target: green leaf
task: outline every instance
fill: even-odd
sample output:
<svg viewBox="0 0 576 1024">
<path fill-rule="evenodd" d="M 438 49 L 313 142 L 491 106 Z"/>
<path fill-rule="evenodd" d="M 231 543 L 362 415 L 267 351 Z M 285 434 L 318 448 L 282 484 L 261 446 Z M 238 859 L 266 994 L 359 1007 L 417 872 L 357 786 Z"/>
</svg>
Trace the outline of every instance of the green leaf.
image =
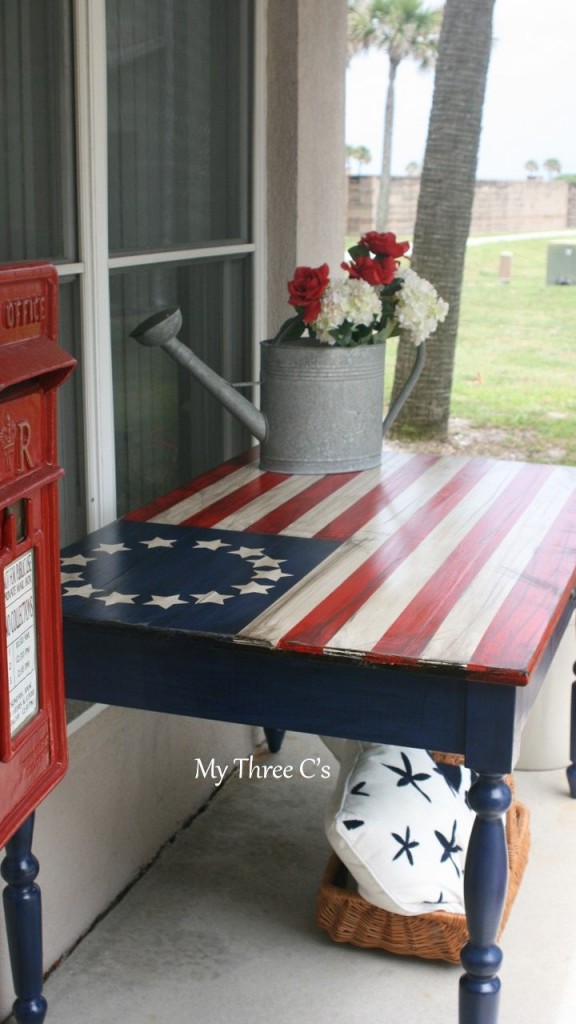
<svg viewBox="0 0 576 1024">
<path fill-rule="evenodd" d="M 383 299 L 390 297 L 396 294 L 403 286 L 403 279 L 395 277 L 388 285 L 382 286 L 380 294 Z"/>
<path fill-rule="evenodd" d="M 356 244 L 349 248 L 348 251 L 349 254 L 354 261 L 357 257 L 362 256 L 369 255 L 369 251 L 364 245 Z"/>
<path fill-rule="evenodd" d="M 383 301 L 382 304 L 382 311 L 381 316 L 379 319 L 385 324 L 394 319 L 395 311 L 395 303 L 388 301 Z"/>
<path fill-rule="evenodd" d="M 368 326 L 363 326 L 361 325 L 356 328 L 355 335 L 352 342 L 357 345 L 364 345 L 373 343 L 373 329 Z"/>
<path fill-rule="evenodd" d="M 352 324 L 348 321 L 345 320 L 339 327 L 329 332 L 334 339 L 336 344 L 342 346 L 348 346 L 352 344 Z"/>
<path fill-rule="evenodd" d="M 289 318 L 284 322 L 275 336 L 272 340 L 274 344 L 295 340 L 301 337 L 305 329 L 305 325 L 301 313 L 298 313 L 294 316 Z"/>
</svg>

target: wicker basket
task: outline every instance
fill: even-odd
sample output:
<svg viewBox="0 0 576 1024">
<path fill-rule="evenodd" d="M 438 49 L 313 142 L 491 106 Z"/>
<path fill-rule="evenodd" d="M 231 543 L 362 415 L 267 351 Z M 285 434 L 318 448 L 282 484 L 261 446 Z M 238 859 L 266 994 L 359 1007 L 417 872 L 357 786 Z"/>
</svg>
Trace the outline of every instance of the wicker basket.
<svg viewBox="0 0 576 1024">
<path fill-rule="evenodd" d="M 329 860 L 317 899 L 316 923 L 327 932 L 334 941 L 349 943 L 362 948 L 379 948 L 395 954 L 447 961 L 456 964 L 460 962 L 460 953 L 468 938 L 465 916 L 441 911 L 412 916 L 395 914 L 378 907 L 364 899 L 354 888 L 350 888 L 351 880 L 348 871 L 334 853 Z M 514 800 L 507 814 L 505 828 L 509 862 L 508 890 L 499 935 L 504 929 L 527 863 L 530 841 L 528 808 Z"/>
</svg>

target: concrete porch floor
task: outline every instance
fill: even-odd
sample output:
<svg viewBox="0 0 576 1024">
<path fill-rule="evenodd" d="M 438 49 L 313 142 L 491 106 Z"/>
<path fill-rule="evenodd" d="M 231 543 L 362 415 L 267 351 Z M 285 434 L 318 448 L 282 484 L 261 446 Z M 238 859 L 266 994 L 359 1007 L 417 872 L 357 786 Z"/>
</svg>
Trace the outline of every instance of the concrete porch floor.
<svg viewBox="0 0 576 1024">
<path fill-rule="evenodd" d="M 287 735 L 282 751 L 257 761 L 295 766 L 293 779 L 230 778 L 200 815 L 164 848 L 153 865 L 48 978 L 44 989 L 49 1006 L 46 1024 L 173 1024 L 180 1021 L 190 1024 L 270 1024 L 380 1024 L 384 1021 L 401 1021 L 405 1024 L 456 1024 L 459 967 L 394 956 L 333 943 L 314 923 L 316 892 L 330 851 L 323 833 L 324 807 L 336 777 L 335 761 L 317 737 Z M 500 1024 L 572 1024 L 576 1016 L 576 805 L 569 797 L 564 771 L 517 772 L 517 796 L 531 811 L 532 846 L 528 867 L 501 944 L 504 951 Z M 300 764 L 307 757 L 332 766 L 331 779 L 301 777 Z"/>
</svg>

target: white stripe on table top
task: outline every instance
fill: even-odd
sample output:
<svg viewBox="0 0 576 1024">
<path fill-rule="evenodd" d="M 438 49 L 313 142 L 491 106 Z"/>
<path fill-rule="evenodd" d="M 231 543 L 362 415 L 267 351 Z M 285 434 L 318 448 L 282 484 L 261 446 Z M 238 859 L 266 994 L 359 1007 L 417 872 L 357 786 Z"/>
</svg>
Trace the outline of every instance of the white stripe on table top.
<svg viewBox="0 0 576 1024">
<path fill-rule="evenodd" d="M 381 538 L 371 537 L 359 542 L 352 539 L 345 542 L 286 593 L 240 631 L 239 637 L 276 646 L 280 640 L 294 625 L 311 612 L 337 588 L 351 576 L 381 544 Z"/>
<path fill-rule="evenodd" d="M 496 461 L 477 484 L 471 488 L 459 502 L 392 571 L 383 583 L 351 617 L 346 624 L 333 635 L 326 647 L 330 650 L 354 650 L 364 652 L 371 651 L 381 637 L 432 576 L 442 565 L 461 541 L 508 485 L 522 465 Z"/>
<path fill-rule="evenodd" d="M 280 532 L 287 535 L 309 537 L 317 535 L 328 527 L 380 484 L 397 471 L 408 465 L 414 457 L 403 453 L 389 453 L 381 467 L 365 472 L 339 489 L 336 493 L 330 495 Z M 400 510 L 412 501 L 419 488 L 426 488 L 430 479 L 434 479 L 436 473 L 440 486 L 458 471 L 462 464 L 458 459 L 451 462 L 447 460 L 425 468 L 420 476 L 412 483 L 407 484 L 401 494 L 387 502 L 385 508 L 353 534 L 357 537 L 385 532 L 382 523 L 387 523 L 390 518 L 394 519 Z"/>
<path fill-rule="evenodd" d="M 539 490 L 519 517 L 514 527 L 495 550 L 484 566 L 455 604 L 444 620 L 441 627 L 422 652 L 422 657 L 427 660 L 446 660 L 451 662 L 457 657 L 464 665 L 469 662 L 474 651 L 486 633 L 500 606 L 510 592 L 547 533 L 551 522 L 574 489 L 574 482 L 569 480 L 559 467 L 544 486 Z M 513 635 L 509 639 L 513 646 Z"/>
<path fill-rule="evenodd" d="M 243 636 L 268 642 L 275 645 L 306 616 L 310 614 L 340 586 L 350 580 L 350 589 L 354 588 L 353 574 L 403 527 L 414 516 L 414 508 L 409 502 L 403 514 L 398 510 L 396 518 L 390 521 L 386 539 L 376 533 L 361 537 L 353 536 L 293 588 L 254 620 L 241 632 Z M 480 487 L 486 501 L 486 494 L 497 493 L 507 485 L 511 471 L 502 463 L 494 463 L 486 476 L 472 490 L 472 503 L 478 497 L 476 493 Z M 375 600 L 369 597 L 367 604 L 373 606 L 379 625 L 375 642 L 386 629 L 386 623 L 380 628 L 383 618 L 381 597 Z M 416 590 L 422 585 L 422 561 L 417 557 L 410 563 L 417 582 Z M 392 621 L 396 618 L 398 611 L 397 603 L 401 595 L 397 585 L 392 591 L 390 599 L 395 603 Z M 471 523 L 468 518 L 461 531 L 468 532 Z M 436 543 L 434 530 L 431 546 L 433 555 Z M 455 543 L 451 540 L 444 542 L 446 546 Z M 478 517 L 484 513 L 482 507 L 478 512 Z M 449 530 L 452 539 L 455 533 Z"/>
<path fill-rule="evenodd" d="M 322 479 L 322 475 L 296 475 L 287 475 L 285 482 L 252 500 L 234 513 L 215 524 L 219 528 L 246 530 L 254 523 L 279 507 L 291 497 L 306 491 L 315 482 Z M 305 525 L 315 521 L 316 508 L 337 510 L 328 515 L 328 521 L 374 487 L 380 479 L 380 469 L 375 469 L 354 474 L 351 480 L 337 487 L 313 508 L 294 521 L 297 524 L 305 523 L 304 528 L 294 530 L 292 522 L 278 533 L 292 536 L 312 536 L 314 531 Z M 400 465 L 407 460 L 407 456 L 401 455 L 397 461 Z"/>
<path fill-rule="evenodd" d="M 235 512 L 216 522 L 212 528 L 240 531 L 248 529 L 250 525 L 277 508 L 285 502 L 303 492 L 315 482 L 321 479 L 323 475 L 287 475 L 280 483 L 243 506 Z"/>
<path fill-rule="evenodd" d="M 324 475 L 302 474 L 287 474 L 284 480 L 264 493 L 243 504 L 240 508 L 214 523 L 213 528 L 242 531 L 250 529 L 254 523 L 279 508 L 292 498 L 304 493 L 316 482 L 322 479 Z M 339 483 L 329 495 L 295 521 L 296 529 L 290 524 L 279 532 L 291 536 L 312 536 L 317 530 L 310 527 L 316 521 L 316 509 L 322 509 L 318 521 L 322 524 L 322 511 L 326 522 L 329 522 L 367 493 L 381 481 L 382 469 L 378 467 L 373 470 L 357 473 L 343 485 Z M 413 457 L 404 453 L 397 453 L 387 460 L 386 471 L 390 473 L 408 463 Z"/>
<path fill-rule="evenodd" d="M 176 525 L 184 521 L 253 480 L 261 473 L 257 465 L 251 464 L 240 468 L 198 492 L 193 494 L 155 516 L 148 522 Z"/>
</svg>

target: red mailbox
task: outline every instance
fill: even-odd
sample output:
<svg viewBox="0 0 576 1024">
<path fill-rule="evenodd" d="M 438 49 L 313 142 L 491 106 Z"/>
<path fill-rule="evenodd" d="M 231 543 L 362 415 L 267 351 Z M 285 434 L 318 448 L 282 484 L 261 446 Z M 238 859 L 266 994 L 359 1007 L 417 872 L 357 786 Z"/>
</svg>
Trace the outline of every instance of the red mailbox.
<svg viewBox="0 0 576 1024">
<path fill-rule="evenodd" d="M 57 345 L 57 307 L 58 285 L 55 268 L 47 264 L 29 263 L 0 267 L 0 575 L 4 597 L 0 604 L 0 848 L 4 845 L 65 773 L 67 764 L 61 625 L 58 514 L 58 480 L 62 473 L 57 464 L 56 407 L 58 387 L 74 368 L 75 360 Z"/>
</svg>

